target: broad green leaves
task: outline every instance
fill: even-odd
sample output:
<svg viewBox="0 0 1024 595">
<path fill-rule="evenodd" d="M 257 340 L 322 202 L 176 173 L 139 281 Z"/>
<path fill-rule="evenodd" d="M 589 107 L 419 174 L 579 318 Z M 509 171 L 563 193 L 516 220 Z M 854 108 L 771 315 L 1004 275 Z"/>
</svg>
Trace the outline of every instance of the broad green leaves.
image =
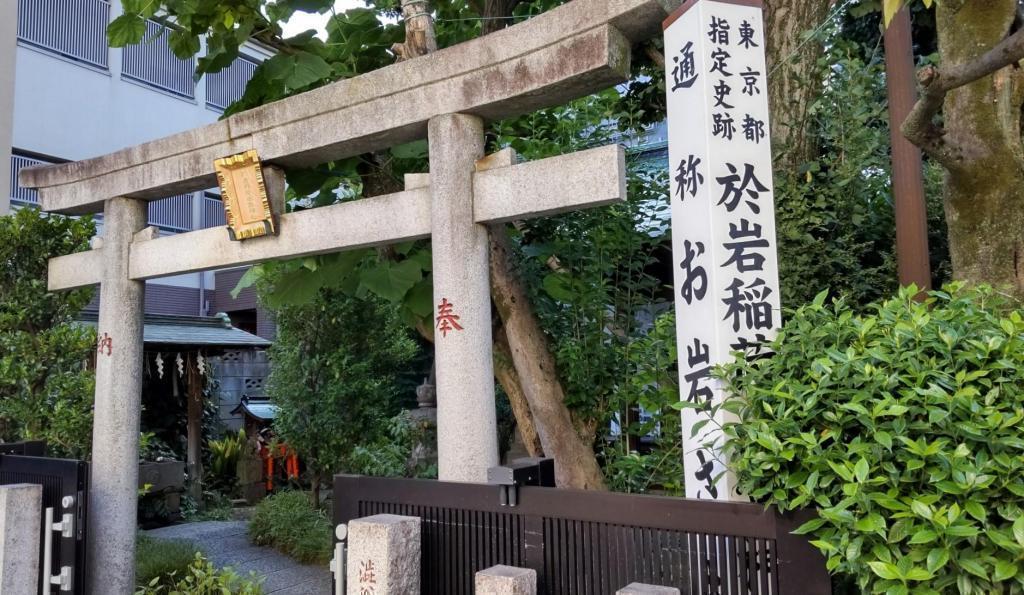
<svg viewBox="0 0 1024 595">
<path fill-rule="evenodd" d="M 123 47 L 141 42 L 146 32 L 146 22 L 145 18 L 137 14 L 127 13 L 119 16 L 110 23 L 107 30 L 108 42 L 111 47 Z"/>
<path fill-rule="evenodd" d="M 266 77 L 272 81 L 277 81 L 284 85 L 285 92 L 302 89 L 329 77 L 332 71 L 330 65 L 321 57 L 308 53 L 300 53 L 295 55 L 285 54 L 279 54 L 266 61 L 264 65 Z"/>
<path fill-rule="evenodd" d="M 830 570 L 856 575 L 865 593 L 935 593 L 956 585 L 965 594 L 1020 592 L 1024 587 L 1024 491 L 1019 488 L 1024 472 L 1024 453 L 1019 436 L 1024 413 L 1024 320 L 1014 305 L 990 289 L 966 289 L 954 285 L 943 292 L 933 292 L 925 304 L 913 301 L 914 287 L 859 314 L 843 299 L 829 304 L 822 296 L 793 314 L 774 345 L 773 358 L 733 363 L 721 372 L 736 397 L 726 404 L 744 423 L 726 425 L 729 452 L 743 492 L 785 510 L 814 505 L 820 516 L 797 530 L 810 536 L 828 559 Z"/>
</svg>

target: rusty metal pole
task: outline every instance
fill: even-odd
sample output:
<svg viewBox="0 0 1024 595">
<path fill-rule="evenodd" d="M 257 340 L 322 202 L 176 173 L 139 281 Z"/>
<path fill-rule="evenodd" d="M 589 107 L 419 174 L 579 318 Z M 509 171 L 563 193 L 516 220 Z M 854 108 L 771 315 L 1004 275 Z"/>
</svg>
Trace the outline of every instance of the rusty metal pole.
<svg viewBox="0 0 1024 595">
<path fill-rule="evenodd" d="M 922 158 L 920 149 L 905 138 L 900 129 L 917 100 L 917 95 L 909 8 L 901 9 L 886 28 L 884 38 L 892 151 L 892 184 L 895 208 L 896 242 L 899 281 L 901 286 L 915 285 L 923 290 L 931 289 L 931 276 L 927 230 L 927 214 L 924 187 Z"/>
</svg>

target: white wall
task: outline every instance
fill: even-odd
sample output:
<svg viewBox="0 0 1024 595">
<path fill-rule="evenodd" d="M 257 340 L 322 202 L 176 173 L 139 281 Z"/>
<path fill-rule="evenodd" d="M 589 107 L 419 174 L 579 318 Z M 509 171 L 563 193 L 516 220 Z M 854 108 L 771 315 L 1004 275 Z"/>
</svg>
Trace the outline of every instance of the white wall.
<svg viewBox="0 0 1024 595">
<path fill-rule="evenodd" d="M 6 189 L 10 174 L 10 157 L 12 134 L 13 101 L 15 81 L 15 50 L 17 30 L 16 5 L 15 0 L 0 0 L 0 189 L 0 215 L 7 213 L 10 205 L 9 193 Z"/>
<path fill-rule="evenodd" d="M 7 184 L 10 159 L 4 152 L 4 115 L 13 113 L 13 137 L 13 148 L 45 157 L 80 161 L 214 122 L 219 118 L 220 112 L 205 108 L 205 78 L 196 83 L 195 99 L 187 99 L 121 77 L 121 50 L 110 49 L 108 71 L 92 67 L 25 44 L 18 44 L 14 52 L 16 35 L 15 0 L 0 0 L 0 158 L 0 184 Z M 17 68 L 14 80 L 13 110 L 3 103 L 4 56 L 15 58 L 7 61 Z M 155 283 L 185 287 L 200 287 L 200 274 L 190 274 L 160 279 Z M 246 55 L 265 60 L 271 54 L 262 48 L 247 44 L 243 50 Z M 214 273 L 206 273 L 203 285 L 208 289 L 214 289 Z M 3 51 L 4 33 L 10 28 L 11 52 Z M 4 189 L 0 194 L 0 213 L 9 200 Z M 120 12 L 120 2 L 112 2 L 112 18 Z"/>
</svg>

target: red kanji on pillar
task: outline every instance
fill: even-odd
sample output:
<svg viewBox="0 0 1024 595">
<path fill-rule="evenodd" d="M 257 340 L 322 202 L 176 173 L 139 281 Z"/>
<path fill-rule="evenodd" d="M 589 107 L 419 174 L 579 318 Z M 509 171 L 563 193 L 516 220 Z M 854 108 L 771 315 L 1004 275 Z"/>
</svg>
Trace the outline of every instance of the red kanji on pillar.
<svg viewBox="0 0 1024 595">
<path fill-rule="evenodd" d="M 452 331 L 459 331 L 464 330 L 462 326 L 457 323 L 460 317 L 453 312 L 454 305 L 447 300 L 447 298 L 443 298 L 441 303 L 438 306 L 437 323 L 437 327 L 441 332 L 443 337 L 447 337 L 447 332 Z"/>
<path fill-rule="evenodd" d="M 112 337 L 105 332 L 98 340 L 98 353 L 103 354 L 104 349 L 106 349 L 106 355 L 109 356 L 112 354 L 113 341 Z"/>
</svg>

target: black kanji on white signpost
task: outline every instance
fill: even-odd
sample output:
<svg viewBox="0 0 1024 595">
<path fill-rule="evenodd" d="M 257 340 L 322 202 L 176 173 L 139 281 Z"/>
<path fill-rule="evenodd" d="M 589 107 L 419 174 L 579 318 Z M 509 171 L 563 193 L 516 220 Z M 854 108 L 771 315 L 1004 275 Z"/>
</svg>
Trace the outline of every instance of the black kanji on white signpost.
<svg viewBox="0 0 1024 595">
<path fill-rule="evenodd" d="M 668 68 L 669 157 L 673 180 L 672 199 L 673 242 L 681 400 L 691 405 L 682 412 L 687 497 L 725 500 L 739 497 L 717 448 L 721 445 L 720 424 L 727 421 L 721 410 L 712 417 L 711 407 L 723 398 L 721 386 L 711 375 L 712 368 L 741 352 L 750 357 L 760 354 L 781 323 L 780 314 L 768 108 L 762 8 L 746 2 L 699 0 L 669 22 L 665 31 L 665 49 L 672 60 Z"/>
</svg>

